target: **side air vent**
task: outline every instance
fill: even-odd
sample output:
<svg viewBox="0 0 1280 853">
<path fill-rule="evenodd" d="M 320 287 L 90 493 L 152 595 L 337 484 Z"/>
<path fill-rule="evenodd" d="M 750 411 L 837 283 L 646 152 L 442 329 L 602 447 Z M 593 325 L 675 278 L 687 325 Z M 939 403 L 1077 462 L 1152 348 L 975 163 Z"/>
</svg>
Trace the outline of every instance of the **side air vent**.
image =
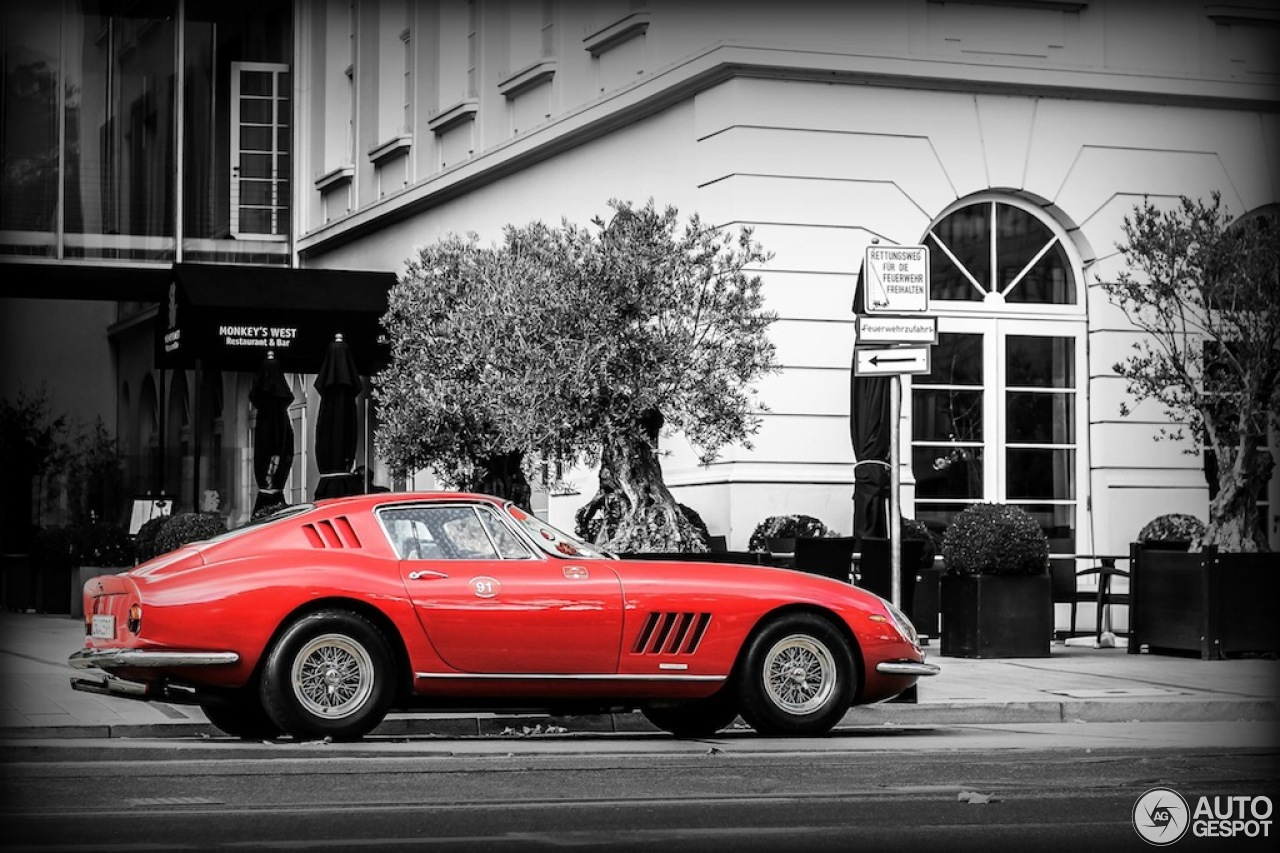
<svg viewBox="0 0 1280 853">
<path fill-rule="evenodd" d="M 649 613 L 632 649 L 633 654 L 693 654 L 697 649 L 711 620 L 711 613 Z"/>
<path fill-rule="evenodd" d="M 348 518 L 344 516 L 338 516 L 331 520 L 327 519 L 314 523 L 307 523 L 302 526 L 303 533 L 313 548 L 361 548 L 361 543 Z"/>
</svg>

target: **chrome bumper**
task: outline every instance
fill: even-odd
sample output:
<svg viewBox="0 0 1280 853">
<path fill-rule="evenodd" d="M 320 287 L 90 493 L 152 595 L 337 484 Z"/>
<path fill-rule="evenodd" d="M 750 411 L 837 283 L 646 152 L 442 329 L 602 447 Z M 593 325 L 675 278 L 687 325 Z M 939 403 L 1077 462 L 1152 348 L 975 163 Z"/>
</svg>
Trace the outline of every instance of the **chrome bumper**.
<svg viewBox="0 0 1280 853">
<path fill-rule="evenodd" d="M 72 668 L 81 669 L 97 668 L 107 670 L 126 667 L 149 668 L 163 668 L 197 666 L 211 666 L 235 664 L 241 659 L 237 652 L 194 652 L 128 649 L 82 649 L 69 656 L 68 663 Z"/>
<path fill-rule="evenodd" d="M 876 671 L 881 674 L 890 675 L 924 677 L 937 675 L 940 671 L 940 666 L 924 662 L 906 661 L 884 661 L 876 665 Z"/>
</svg>

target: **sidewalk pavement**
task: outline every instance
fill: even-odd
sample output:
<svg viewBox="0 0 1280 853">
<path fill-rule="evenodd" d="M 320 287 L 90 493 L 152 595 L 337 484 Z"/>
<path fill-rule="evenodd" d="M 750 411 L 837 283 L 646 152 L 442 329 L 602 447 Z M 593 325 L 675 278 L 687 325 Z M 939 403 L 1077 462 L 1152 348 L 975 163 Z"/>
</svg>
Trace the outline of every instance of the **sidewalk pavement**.
<svg viewBox="0 0 1280 853">
<path fill-rule="evenodd" d="M 1280 720 L 1280 661 L 1259 658 L 1217 661 L 1143 653 L 1129 655 L 1124 648 L 1097 649 L 1054 642 L 1048 658 L 979 660 L 939 657 L 936 639 L 926 649 L 930 660 L 943 668 L 938 676 L 920 680 L 916 704 L 893 702 L 850 709 L 842 727 L 1026 723 L 1269 721 Z M 0 739 L 219 736 L 198 707 L 144 702 L 72 691 L 67 656 L 83 646 L 83 624 L 72 616 L 0 612 Z M 373 734 L 397 736 L 484 736 L 554 725 L 570 732 L 656 732 L 639 714 L 609 714 L 569 717 L 460 713 L 391 714 Z"/>
</svg>

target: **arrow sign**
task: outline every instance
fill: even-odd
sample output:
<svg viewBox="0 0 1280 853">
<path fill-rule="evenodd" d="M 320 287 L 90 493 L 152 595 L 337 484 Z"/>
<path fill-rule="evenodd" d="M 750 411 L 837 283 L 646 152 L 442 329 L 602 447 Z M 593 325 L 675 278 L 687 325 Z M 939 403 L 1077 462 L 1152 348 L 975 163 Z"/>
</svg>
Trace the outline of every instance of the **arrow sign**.
<svg viewBox="0 0 1280 853">
<path fill-rule="evenodd" d="M 914 347 L 855 348 L 855 359 L 854 368 L 856 376 L 872 376 L 928 373 L 931 369 L 930 347 L 926 346 Z"/>
</svg>

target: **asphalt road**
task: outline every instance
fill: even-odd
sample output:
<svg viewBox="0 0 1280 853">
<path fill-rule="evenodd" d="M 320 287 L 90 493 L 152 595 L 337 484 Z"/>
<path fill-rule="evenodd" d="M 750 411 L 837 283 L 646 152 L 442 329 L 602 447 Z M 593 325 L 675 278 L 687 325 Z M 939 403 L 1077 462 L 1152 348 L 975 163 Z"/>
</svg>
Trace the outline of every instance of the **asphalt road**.
<svg viewBox="0 0 1280 853">
<path fill-rule="evenodd" d="M 851 736 L 789 742 L 736 733 L 712 740 L 680 742 L 663 736 L 388 740 L 351 744 L 245 744 L 228 740 L 5 744 L 0 749 L 3 777 L 0 847 L 31 850 L 282 849 L 521 850 L 525 849 L 790 851 L 941 850 L 1023 851 L 1151 849 L 1135 832 L 1131 815 L 1137 798 L 1155 786 L 1170 787 L 1188 798 L 1265 795 L 1280 800 L 1280 753 L 1263 733 L 1238 740 L 1247 723 L 1219 731 L 1220 747 L 1183 748 L 1187 726 L 1125 726 L 968 727 L 865 732 Z M 1273 840 L 1196 838 L 1188 834 L 1173 850 L 1269 850 Z"/>
</svg>

